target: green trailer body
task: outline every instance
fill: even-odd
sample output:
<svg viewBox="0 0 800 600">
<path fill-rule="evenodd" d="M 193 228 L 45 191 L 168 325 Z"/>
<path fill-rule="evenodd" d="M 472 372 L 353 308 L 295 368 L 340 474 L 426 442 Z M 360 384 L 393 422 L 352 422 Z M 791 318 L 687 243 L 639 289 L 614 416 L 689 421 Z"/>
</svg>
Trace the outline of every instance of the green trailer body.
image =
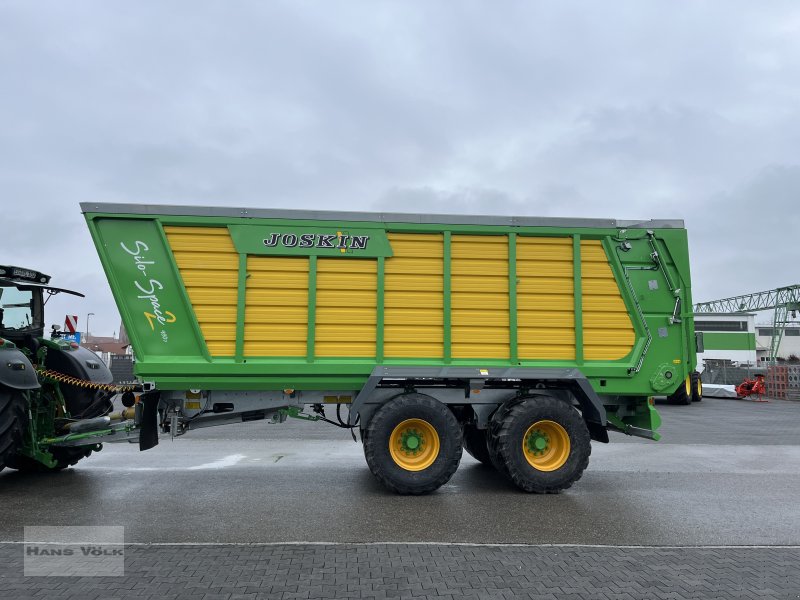
<svg viewBox="0 0 800 600">
<path fill-rule="evenodd" d="M 681 221 L 653 221 L 387 214 L 86 203 L 81 206 L 135 353 L 137 376 L 164 397 L 176 399 L 175 413 L 201 408 L 194 398 L 248 398 L 247 413 L 254 413 L 253 397 L 260 393 L 266 405 L 331 403 L 353 405 L 362 430 L 392 395 L 380 390 L 431 395 L 450 406 L 462 428 L 471 423 L 490 437 L 493 416 L 511 393 L 517 400 L 550 393 L 581 410 L 592 437 L 607 442 L 606 427 L 657 439 L 658 416 L 649 397 L 673 393 L 696 369 L 687 233 Z"/>
</svg>

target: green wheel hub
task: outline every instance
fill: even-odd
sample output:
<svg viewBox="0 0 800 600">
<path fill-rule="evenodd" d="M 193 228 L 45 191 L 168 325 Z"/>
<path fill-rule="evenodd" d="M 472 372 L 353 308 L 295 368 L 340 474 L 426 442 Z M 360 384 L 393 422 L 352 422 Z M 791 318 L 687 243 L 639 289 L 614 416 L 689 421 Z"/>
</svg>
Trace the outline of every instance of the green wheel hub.
<svg viewBox="0 0 800 600">
<path fill-rule="evenodd" d="M 424 438 L 422 434 L 414 428 L 403 433 L 401 437 L 401 449 L 404 453 L 415 455 L 420 452 L 424 444 Z"/>
<path fill-rule="evenodd" d="M 536 429 L 528 435 L 526 440 L 529 452 L 537 456 L 542 455 L 545 453 L 549 446 L 549 438 L 545 433 L 538 429 Z"/>
</svg>

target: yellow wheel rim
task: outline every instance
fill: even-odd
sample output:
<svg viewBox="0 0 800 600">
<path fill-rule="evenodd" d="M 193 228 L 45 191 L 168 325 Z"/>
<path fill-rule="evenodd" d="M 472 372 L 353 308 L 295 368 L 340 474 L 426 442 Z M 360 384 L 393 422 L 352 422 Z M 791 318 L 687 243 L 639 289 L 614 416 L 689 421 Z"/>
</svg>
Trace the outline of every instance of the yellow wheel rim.
<svg viewBox="0 0 800 600">
<path fill-rule="evenodd" d="M 702 396 L 702 381 L 699 377 L 697 383 L 698 394 L 701 398 Z"/>
<path fill-rule="evenodd" d="M 431 466 L 438 456 L 440 448 L 440 440 L 435 428 L 429 422 L 419 419 L 408 419 L 398 424 L 390 434 L 389 447 L 391 457 L 398 466 L 407 471 L 421 471 Z"/>
<path fill-rule="evenodd" d="M 569 434 L 560 424 L 549 420 L 541 420 L 530 426 L 523 437 L 522 444 L 523 453 L 528 463 L 534 468 L 541 471 L 553 471 L 559 469 L 567 462 L 571 449 Z"/>
<path fill-rule="evenodd" d="M 685 381 L 685 385 L 687 396 L 691 397 L 692 393 L 692 388 L 691 375 L 686 377 Z"/>
</svg>

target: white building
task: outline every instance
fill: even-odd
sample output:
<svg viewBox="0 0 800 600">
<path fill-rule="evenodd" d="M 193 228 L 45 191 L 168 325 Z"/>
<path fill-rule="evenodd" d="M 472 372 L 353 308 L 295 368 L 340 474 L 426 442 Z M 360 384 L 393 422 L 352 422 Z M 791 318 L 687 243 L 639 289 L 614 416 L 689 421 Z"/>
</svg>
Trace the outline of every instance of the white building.
<svg viewBox="0 0 800 600">
<path fill-rule="evenodd" d="M 800 357 L 800 322 L 787 325 L 777 353 L 778 357 L 787 359 L 792 355 Z M 760 324 L 756 326 L 756 348 L 757 358 L 759 362 L 764 362 L 769 360 L 769 351 L 773 329 L 771 324 Z"/>
<path fill-rule="evenodd" d="M 734 314 L 716 313 L 695 313 L 694 317 L 695 331 L 702 335 L 704 351 L 697 354 L 698 367 L 701 371 L 703 367 L 703 359 L 726 359 L 743 366 L 755 366 L 757 359 L 757 345 L 755 328 L 755 313 L 738 313 Z"/>
</svg>

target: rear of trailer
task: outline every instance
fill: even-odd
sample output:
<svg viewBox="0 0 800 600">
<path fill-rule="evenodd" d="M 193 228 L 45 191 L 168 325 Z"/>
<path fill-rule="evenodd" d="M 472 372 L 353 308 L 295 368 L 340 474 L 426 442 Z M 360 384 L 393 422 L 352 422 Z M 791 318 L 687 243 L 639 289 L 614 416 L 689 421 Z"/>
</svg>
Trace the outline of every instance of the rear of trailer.
<svg viewBox="0 0 800 600">
<path fill-rule="evenodd" d="M 660 421 L 650 396 L 670 394 L 688 379 L 696 366 L 687 236 L 682 222 L 353 213 L 174 206 L 81 204 L 135 354 L 135 371 L 145 387 L 136 411 L 142 449 L 157 444 L 158 431 L 179 435 L 197 427 L 264 419 L 280 422 L 288 416 L 327 420 L 324 405 L 336 406 L 339 425 L 359 430 L 370 470 L 390 489 L 403 493 L 425 493 L 445 483 L 457 469 L 463 446 L 473 457 L 500 470 L 524 491 L 553 492 L 568 488 L 588 465 L 590 439 L 608 443 L 608 430 L 655 439 Z"/>
</svg>

